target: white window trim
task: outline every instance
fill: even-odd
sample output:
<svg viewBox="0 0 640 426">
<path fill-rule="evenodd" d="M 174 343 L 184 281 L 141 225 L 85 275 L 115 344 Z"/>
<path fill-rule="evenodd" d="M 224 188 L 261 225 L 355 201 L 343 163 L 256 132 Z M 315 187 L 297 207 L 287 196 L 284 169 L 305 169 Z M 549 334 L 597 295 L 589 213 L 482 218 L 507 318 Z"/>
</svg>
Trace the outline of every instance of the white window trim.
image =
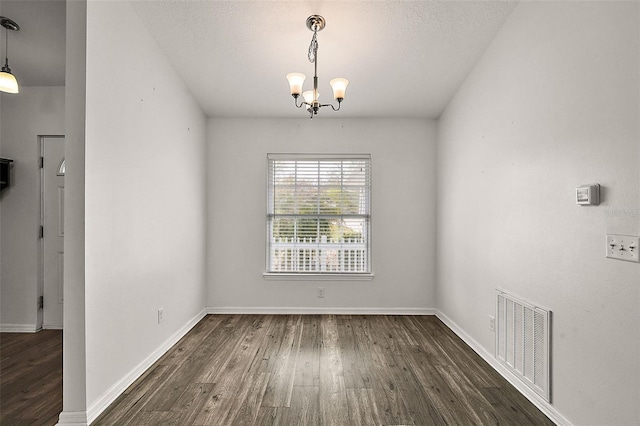
<svg viewBox="0 0 640 426">
<path fill-rule="evenodd" d="M 370 281 L 374 279 L 374 274 L 373 269 L 369 272 L 316 273 L 312 272 L 269 272 L 265 270 L 263 274 L 263 279 L 271 281 Z M 286 153 L 267 153 L 267 160 L 296 160 L 304 157 L 309 160 L 318 159 L 355 159 L 368 158 L 371 162 L 371 154 L 334 154 Z M 269 261 L 269 252 L 270 246 L 268 229 L 265 240 L 265 254 L 266 258 L 265 269 Z M 368 264 L 371 265 L 372 257 L 372 244 L 371 237 L 369 234 L 368 249 Z M 370 187 L 369 202 L 371 203 L 372 194 L 371 183 L 369 183 Z M 369 225 L 371 228 L 371 217 L 369 217 Z M 267 186 L 270 185 L 267 178 Z M 372 179 L 370 174 L 369 179 Z M 269 202 L 267 196 L 267 203 Z"/>
<path fill-rule="evenodd" d="M 374 279 L 374 273 L 321 273 L 289 272 L 284 273 L 272 272 L 266 272 L 262 275 L 265 280 L 298 281 L 370 281 Z"/>
</svg>

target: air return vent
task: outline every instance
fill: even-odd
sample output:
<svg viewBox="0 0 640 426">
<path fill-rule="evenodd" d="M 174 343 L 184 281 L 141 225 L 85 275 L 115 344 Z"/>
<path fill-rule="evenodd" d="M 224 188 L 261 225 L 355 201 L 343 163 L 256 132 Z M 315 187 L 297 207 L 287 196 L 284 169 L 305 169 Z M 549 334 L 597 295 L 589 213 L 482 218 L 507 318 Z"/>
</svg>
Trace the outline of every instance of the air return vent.
<svg viewBox="0 0 640 426">
<path fill-rule="evenodd" d="M 497 289 L 496 318 L 496 358 L 524 383 L 550 403 L 550 316 L 551 312 L 503 291 Z"/>
</svg>

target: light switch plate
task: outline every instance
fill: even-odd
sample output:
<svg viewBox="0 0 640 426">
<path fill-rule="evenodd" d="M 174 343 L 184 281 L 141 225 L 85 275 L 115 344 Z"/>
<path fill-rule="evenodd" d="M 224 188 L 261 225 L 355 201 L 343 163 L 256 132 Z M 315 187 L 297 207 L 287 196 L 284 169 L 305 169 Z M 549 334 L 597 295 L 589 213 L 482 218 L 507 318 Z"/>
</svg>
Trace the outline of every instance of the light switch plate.
<svg viewBox="0 0 640 426">
<path fill-rule="evenodd" d="M 618 235 L 608 234 L 607 237 L 606 257 L 616 259 L 640 263 L 640 237 L 636 236 Z"/>
</svg>

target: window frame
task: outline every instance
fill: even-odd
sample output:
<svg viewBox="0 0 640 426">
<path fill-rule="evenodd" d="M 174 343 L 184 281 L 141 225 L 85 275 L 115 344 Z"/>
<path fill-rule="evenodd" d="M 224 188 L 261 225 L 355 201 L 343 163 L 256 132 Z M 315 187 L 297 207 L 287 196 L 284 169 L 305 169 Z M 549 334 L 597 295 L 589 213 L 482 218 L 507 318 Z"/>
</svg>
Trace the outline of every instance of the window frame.
<svg viewBox="0 0 640 426">
<path fill-rule="evenodd" d="M 266 210 L 265 223 L 266 227 L 265 242 L 265 271 L 262 276 L 268 280 L 328 280 L 335 281 L 370 280 L 374 277 L 372 265 L 372 240 L 371 236 L 372 222 L 372 162 L 370 154 L 320 154 L 298 153 L 267 153 L 266 199 Z M 277 216 L 270 205 L 273 200 L 272 196 L 273 182 L 270 181 L 273 161 L 309 162 L 318 161 L 347 161 L 350 160 L 366 160 L 368 168 L 366 177 L 367 181 L 366 187 L 368 191 L 368 213 L 357 215 L 364 218 L 367 230 L 366 241 L 366 265 L 369 270 L 360 272 L 354 271 L 271 271 L 271 238 L 273 218 Z M 319 211 L 316 215 L 310 215 L 310 217 L 323 217 Z"/>
</svg>

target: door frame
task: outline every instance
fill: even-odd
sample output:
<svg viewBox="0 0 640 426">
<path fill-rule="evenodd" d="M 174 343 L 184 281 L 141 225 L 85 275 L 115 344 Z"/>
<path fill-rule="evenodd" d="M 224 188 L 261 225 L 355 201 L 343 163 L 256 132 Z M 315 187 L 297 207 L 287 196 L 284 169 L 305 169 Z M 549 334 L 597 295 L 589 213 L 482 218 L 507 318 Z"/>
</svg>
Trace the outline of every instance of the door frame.
<svg viewBox="0 0 640 426">
<path fill-rule="evenodd" d="M 37 178 L 39 199 L 38 210 L 39 208 L 37 233 L 38 239 L 38 272 L 37 295 L 36 305 L 37 315 L 36 330 L 39 331 L 43 329 L 44 315 L 44 306 L 40 303 L 44 295 L 44 239 L 41 232 L 44 225 L 44 166 L 40 159 L 44 157 L 45 148 L 44 145 L 46 139 L 64 139 L 65 135 L 38 135 L 38 158 L 37 162 L 39 165 L 38 169 L 39 179 Z"/>
</svg>

